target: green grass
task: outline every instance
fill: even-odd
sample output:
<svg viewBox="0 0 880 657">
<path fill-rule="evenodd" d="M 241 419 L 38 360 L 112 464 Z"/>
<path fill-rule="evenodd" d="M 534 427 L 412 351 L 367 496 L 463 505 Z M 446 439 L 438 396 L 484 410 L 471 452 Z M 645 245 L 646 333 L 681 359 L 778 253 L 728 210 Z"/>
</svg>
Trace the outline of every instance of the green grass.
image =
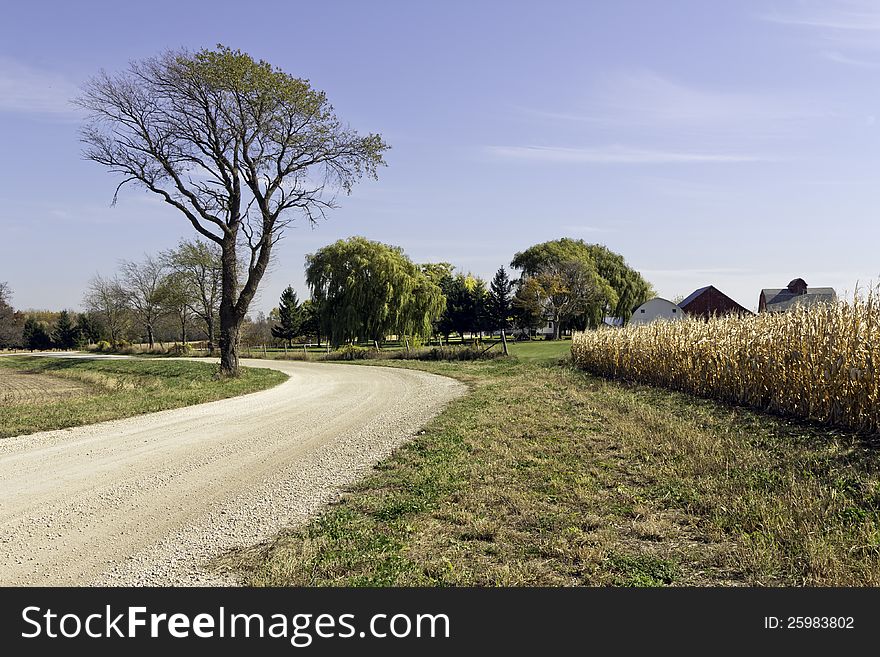
<svg viewBox="0 0 880 657">
<path fill-rule="evenodd" d="M 274 541 L 229 555 L 222 565 L 240 568 L 251 585 L 445 586 L 450 585 L 600 585 L 623 586 L 715 585 L 880 585 L 880 480 L 876 451 L 856 435 L 800 424 L 668 391 L 601 380 L 567 367 L 547 366 L 538 360 L 510 359 L 459 363 L 394 361 L 393 365 L 453 376 L 469 384 L 471 394 L 454 402 L 413 439 L 309 524 L 282 532 Z M 560 345 L 535 346 L 529 357 Z"/>
<path fill-rule="evenodd" d="M 40 375 L 67 380 L 78 387 L 76 395 L 60 398 L 36 394 L 25 402 L 0 403 L 0 438 L 46 430 L 64 428 L 201 403 L 257 391 L 276 385 L 287 378 L 282 372 L 260 368 L 242 368 L 242 376 L 232 379 L 215 379 L 217 367 L 206 363 L 163 360 L 97 360 L 10 356 L 0 358 L 0 377 L 6 372 L 17 375 L 17 380 L 26 381 L 30 375 Z"/>
<path fill-rule="evenodd" d="M 508 342 L 509 353 L 521 360 L 537 362 L 551 362 L 570 357 L 571 339 L 567 340 L 562 340 L 546 341 L 546 340 L 522 342 Z"/>
</svg>

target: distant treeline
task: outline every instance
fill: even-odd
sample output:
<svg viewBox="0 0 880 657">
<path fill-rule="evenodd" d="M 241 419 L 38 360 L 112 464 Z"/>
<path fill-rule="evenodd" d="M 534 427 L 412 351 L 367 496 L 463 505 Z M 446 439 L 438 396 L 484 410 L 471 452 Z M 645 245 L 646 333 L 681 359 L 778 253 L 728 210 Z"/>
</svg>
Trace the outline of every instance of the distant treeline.
<svg viewBox="0 0 880 657">
<path fill-rule="evenodd" d="M 330 342 L 333 346 L 360 341 L 384 342 L 390 335 L 417 343 L 435 336 L 476 336 L 505 330 L 528 335 L 552 322 L 554 338 L 568 330 L 581 330 L 599 325 L 607 316 L 627 320 L 633 309 L 654 294 L 651 286 L 617 254 L 601 245 L 565 238 L 536 245 L 515 254 L 510 264 L 517 274 L 513 279 L 501 266 L 489 283 L 446 262 L 414 264 L 400 248 L 356 236 L 324 247 L 306 258 L 306 280 L 312 297 L 301 302 L 289 286 L 267 318 L 263 313 L 247 318 L 239 339 L 247 345 Z M 213 244 L 193 239 L 182 243 L 175 249 L 135 262 L 123 262 L 113 277 L 93 277 L 84 297 L 84 313 L 17 313 L 12 309 L 8 287 L 0 286 L 0 347 L 70 348 L 103 341 L 115 347 L 138 341 L 153 347 L 156 342 L 203 340 L 213 349 L 215 342 L 222 270 L 219 249 Z"/>
</svg>

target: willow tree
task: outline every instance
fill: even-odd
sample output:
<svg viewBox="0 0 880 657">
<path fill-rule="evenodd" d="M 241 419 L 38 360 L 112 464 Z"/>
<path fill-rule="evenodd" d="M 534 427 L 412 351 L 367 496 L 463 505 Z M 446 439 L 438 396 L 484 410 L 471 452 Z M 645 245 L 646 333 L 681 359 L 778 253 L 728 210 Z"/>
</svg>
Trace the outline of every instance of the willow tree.
<svg viewBox="0 0 880 657">
<path fill-rule="evenodd" d="M 602 314 L 621 319 L 627 323 L 635 309 L 649 299 L 656 295 L 650 283 L 645 280 L 642 275 L 627 264 L 623 256 L 599 244 L 587 244 L 587 248 L 595 263 L 597 272 L 609 283 L 616 293 L 616 304 L 607 303 Z"/>
<path fill-rule="evenodd" d="M 432 331 L 433 323 L 441 314 L 445 306 L 445 299 L 439 287 L 397 247 L 368 240 L 362 237 L 353 237 L 346 240 L 340 240 L 307 256 L 306 281 L 311 289 L 313 299 L 321 311 L 321 322 L 332 344 L 337 345 L 359 339 L 382 341 L 390 334 L 428 337 Z"/>
<path fill-rule="evenodd" d="M 520 298 L 538 299 L 545 316 L 554 321 L 554 338 L 561 338 L 562 324 L 573 326 L 596 325 L 601 319 L 602 309 L 617 304 L 617 294 L 608 281 L 599 274 L 595 261 L 583 241 L 565 238 L 535 245 L 514 255 L 511 266 L 523 272 L 520 282 Z"/>
<path fill-rule="evenodd" d="M 179 211 L 201 236 L 218 244 L 221 250 L 222 280 L 219 309 L 221 372 L 227 375 L 237 374 L 239 333 L 252 299 L 269 264 L 273 248 L 288 225 L 298 216 L 313 224 L 334 206 L 338 192 L 348 193 L 363 175 L 375 177 L 387 146 L 377 134 L 361 135 L 341 123 L 323 92 L 314 89 L 307 82 L 244 53 L 221 46 L 213 50 L 174 51 L 131 64 L 120 74 L 101 73 L 87 82 L 77 103 L 89 113 L 82 131 L 86 158 L 103 165 L 122 178 L 115 192 L 128 183 L 142 186 Z"/>
<path fill-rule="evenodd" d="M 634 308 L 653 296 L 652 288 L 639 272 L 630 267 L 621 255 L 612 251 L 605 246 L 567 238 L 563 238 L 535 245 L 515 255 L 511 265 L 523 272 L 522 283 L 541 272 L 553 272 L 570 277 L 573 271 L 570 267 L 562 268 L 563 263 L 578 262 L 582 264 L 579 280 L 583 281 L 584 267 L 595 272 L 600 294 L 591 293 L 592 301 L 586 305 L 586 310 L 577 317 L 574 323 L 581 328 L 598 325 L 606 315 L 628 320 Z"/>
</svg>

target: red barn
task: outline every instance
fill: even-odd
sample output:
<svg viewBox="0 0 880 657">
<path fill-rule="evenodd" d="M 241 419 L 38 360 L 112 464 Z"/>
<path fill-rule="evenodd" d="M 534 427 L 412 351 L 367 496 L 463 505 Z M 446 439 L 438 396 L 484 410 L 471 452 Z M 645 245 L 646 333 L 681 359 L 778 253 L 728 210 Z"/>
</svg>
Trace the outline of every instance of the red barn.
<svg viewBox="0 0 880 657">
<path fill-rule="evenodd" d="M 731 314 L 752 315 L 753 313 L 742 306 L 713 286 L 709 285 L 696 290 L 678 304 L 685 314 L 707 319 L 713 316 L 719 316 Z"/>
</svg>

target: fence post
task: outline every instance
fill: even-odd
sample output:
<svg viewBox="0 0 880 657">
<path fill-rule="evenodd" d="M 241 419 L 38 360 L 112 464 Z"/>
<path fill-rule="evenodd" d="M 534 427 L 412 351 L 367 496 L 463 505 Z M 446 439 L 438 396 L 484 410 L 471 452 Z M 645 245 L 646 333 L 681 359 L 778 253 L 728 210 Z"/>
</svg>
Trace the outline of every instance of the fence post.
<svg viewBox="0 0 880 657">
<path fill-rule="evenodd" d="M 409 353 L 410 349 L 408 339 L 405 335 L 404 338 L 404 340 L 406 352 Z"/>
<path fill-rule="evenodd" d="M 506 357 L 508 354 L 508 348 L 504 329 L 502 329 L 501 332 L 502 345 L 503 353 Z"/>
<path fill-rule="evenodd" d="M 374 345 L 377 352 L 380 351 L 380 348 L 378 344 L 378 341 L 374 339 Z"/>
<path fill-rule="evenodd" d="M 308 359 L 308 354 L 307 350 L 306 345 L 304 342 L 303 344 L 304 357 L 307 361 Z"/>
</svg>

